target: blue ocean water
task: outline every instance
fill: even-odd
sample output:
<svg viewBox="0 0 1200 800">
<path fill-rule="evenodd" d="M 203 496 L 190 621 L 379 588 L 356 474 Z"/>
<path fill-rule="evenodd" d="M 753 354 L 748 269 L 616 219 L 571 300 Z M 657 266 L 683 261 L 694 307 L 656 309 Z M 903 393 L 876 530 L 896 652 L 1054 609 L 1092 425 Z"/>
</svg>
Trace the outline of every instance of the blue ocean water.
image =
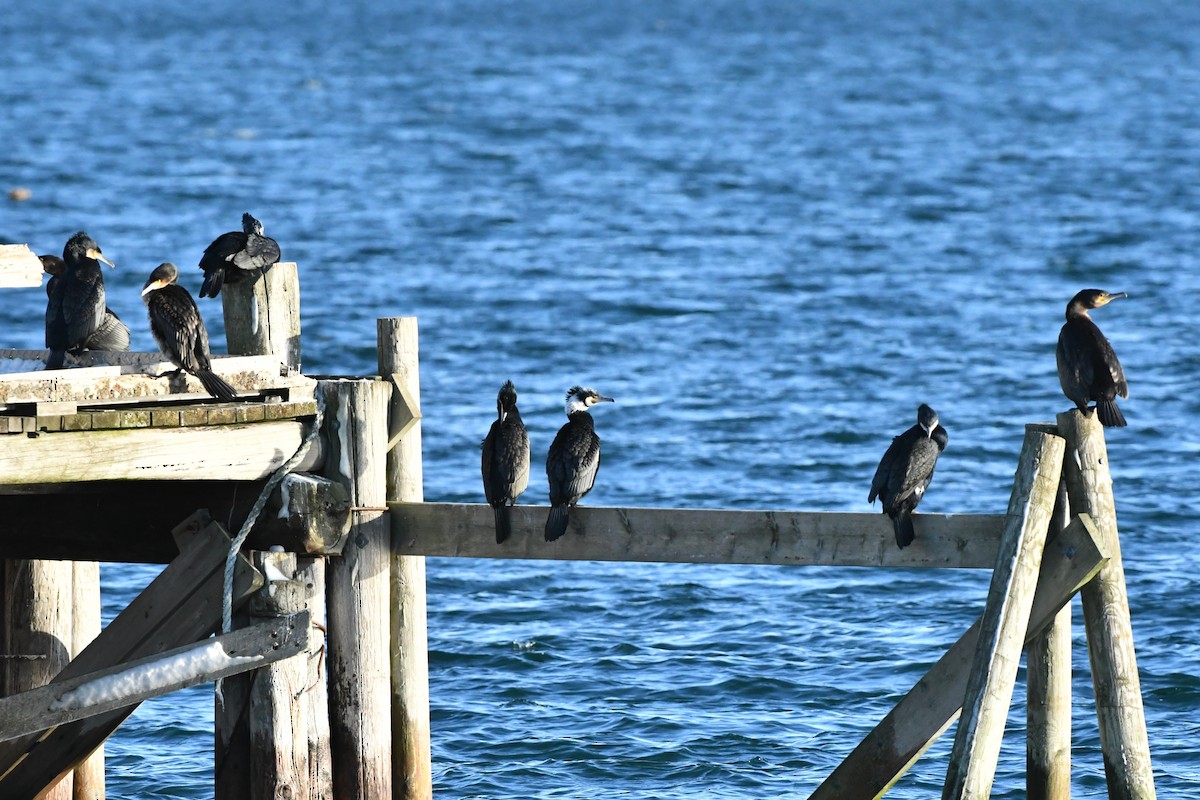
<svg viewBox="0 0 1200 800">
<path fill-rule="evenodd" d="M 596 412 L 605 461 L 589 504 L 862 511 L 877 458 L 923 400 L 937 407 L 952 437 L 923 508 L 932 512 L 1000 512 L 1005 508 L 1025 422 L 1045 421 L 1067 406 L 1055 379 L 1053 347 L 1067 298 L 1090 285 L 1131 294 L 1095 314 L 1129 373 L 1128 427 L 1108 437 L 1152 753 L 1160 798 L 1200 793 L 1200 656 L 1196 498 L 1198 334 L 1191 310 L 1200 294 L 1200 6 L 1168 2 L 771 2 L 551 4 L 527 2 L 204 4 L 67 0 L 0 16 L 0 189 L 28 186 L 29 201 L 0 201 L 0 239 L 55 253 L 75 229 L 86 228 L 120 267 L 107 275 L 110 305 L 133 324 L 135 349 L 153 348 L 137 293 L 152 267 L 172 259 L 187 273 L 208 243 L 252 210 L 301 270 L 306 371 L 370 373 L 376 317 L 419 316 L 426 499 L 479 502 L 478 451 L 501 382 L 514 379 L 538 454 L 562 422 L 562 393 L 575 382 L 594 386 L 619 401 Z M 981 611 L 986 573 L 436 560 L 428 562 L 434 783 L 441 797 L 804 798 Z M 110 798 L 211 797 L 211 688 L 203 687 L 144 704 L 108 745 Z M 1081 625 L 1075 627 L 1074 792 L 1102 795 L 1103 772 Z M 44 295 L 35 289 L 0 294 L 4 347 L 40 347 Z M 1019 685 L 994 787 L 996 798 L 1024 796 L 1023 692 Z M 890 795 L 925 799 L 941 786 L 951 737 L 943 737 Z M 155 575 L 153 567 L 108 565 L 103 574 L 108 615 Z M 536 467 L 526 501 L 544 503 L 545 483 Z M 203 305 L 220 350 L 219 305 Z"/>
</svg>

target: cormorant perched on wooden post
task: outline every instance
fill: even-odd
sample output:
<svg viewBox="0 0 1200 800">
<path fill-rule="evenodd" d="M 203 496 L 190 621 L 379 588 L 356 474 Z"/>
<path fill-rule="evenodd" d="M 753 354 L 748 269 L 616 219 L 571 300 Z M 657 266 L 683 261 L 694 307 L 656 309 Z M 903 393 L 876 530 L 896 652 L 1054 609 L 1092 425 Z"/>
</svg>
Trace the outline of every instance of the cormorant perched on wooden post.
<svg viewBox="0 0 1200 800">
<path fill-rule="evenodd" d="M 901 549 L 912 543 L 915 537 L 911 515 L 919 503 L 931 481 L 938 458 L 948 442 L 948 433 L 940 424 L 936 411 L 923 403 L 917 411 L 917 424 L 895 437 L 882 458 L 872 481 L 868 501 L 873 504 L 877 496 L 881 498 L 883 512 L 893 519 L 896 542 Z"/>
<path fill-rule="evenodd" d="M 89 347 L 88 341 L 104 323 L 106 314 L 105 290 L 100 261 L 114 268 L 116 266 L 102 254 L 96 242 L 82 230 L 68 239 L 63 255 L 64 268 L 62 274 L 51 278 L 45 319 L 46 325 L 46 346 L 51 351 L 46 369 L 59 369 L 63 366 L 66 351 L 78 352 Z M 128 349 L 127 329 L 124 349 Z"/>
<path fill-rule="evenodd" d="M 529 438 L 517 406 L 517 394 L 511 379 L 500 388 L 497 398 L 497 416 L 482 444 L 482 475 L 486 501 L 493 507 L 495 519 L 496 543 L 503 543 L 511 534 L 510 507 L 528 486 L 530 455 Z"/>
<path fill-rule="evenodd" d="M 248 272 L 257 274 L 279 261 L 281 256 L 279 246 L 274 239 L 264 236 L 262 223 L 247 212 L 242 217 L 243 230 L 224 233 L 212 242 L 204 252 L 199 264 L 204 273 L 204 277 L 200 293 L 201 297 L 217 297 L 225 281 L 236 282 Z"/>
<path fill-rule="evenodd" d="M 1085 416 L 1089 414 L 1088 401 L 1095 401 L 1095 408 L 1102 426 L 1126 427 L 1126 421 L 1115 400 L 1116 396 L 1128 398 L 1128 388 L 1122 367 L 1110 343 L 1090 317 L 1089 310 L 1101 307 L 1115 299 L 1127 297 L 1126 292 L 1112 293 L 1097 289 L 1087 289 L 1077 293 L 1067 305 L 1065 322 L 1060 331 L 1056 353 L 1058 376 L 1064 393 Z"/>
<path fill-rule="evenodd" d="M 130 333 L 128 328 L 120 319 L 118 315 L 106 306 L 103 318 L 99 326 L 78 350 L 115 351 L 128 351 L 130 344 Z M 65 260 L 53 255 L 39 255 L 44 272 L 51 276 L 45 286 L 48 299 L 52 297 L 56 286 L 66 270 Z"/>
<path fill-rule="evenodd" d="M 211 396 L 226 401 L 237 400 L 235 390 L 211 370 L 207 332 L 194 300 L 184 287 L 177 285 L 178 269 L 173 263 L 165 262 L 152 272 L 141 293 L 148 309 L 151 331 L 163 354 L 180 369 L 197 377 Z"/>
<path fill-rule="evenodd" d="M 566 410 L 568 421 L 557 434 L 549 450 L 546 465 L 551 505 L 545 528 L 545 541 L 553 541 L 565 534 L 569 521 L 569 509 L 593 488 L 600 461 L 600 439 L 594 430 L 594 423 L 587 409 L 599 402 L 615 402 L 613 398 L 602 396 L 593 389 L 574 386 L 566 394 Z"/>
</svg>

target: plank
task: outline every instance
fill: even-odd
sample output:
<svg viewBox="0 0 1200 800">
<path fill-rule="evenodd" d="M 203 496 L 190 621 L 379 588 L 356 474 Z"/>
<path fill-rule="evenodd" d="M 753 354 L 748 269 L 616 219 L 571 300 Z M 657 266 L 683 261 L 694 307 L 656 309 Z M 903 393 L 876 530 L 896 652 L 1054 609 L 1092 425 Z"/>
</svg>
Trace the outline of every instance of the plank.
<svg viewBox="0 0 1200 800">
<path fill-rule="evenodd" d="M 513 536 L 505 543 L 496 545 L 492 509 L 485 504 L 417 503 L 391 502 L 394 546 L 397 555 L 574 560 L 847 566 L 924 567 L 991 569 L 995 565 L 1005 515 L 914 515 L 918 540 L 902 551 L 895 546 L 891 521 L 880 513 L 587 507 L 572 508 L 569 534 L 550 544 L 543 540 L 546 506 L 516 506 L 512 508 Z"/>
<path fill-rule="evenodd" d="M 138 480 L 257 480 L 269 476 L 298 449 L 312 427 L 312 420 L 288 420 L 191 428 L 130 427 L 108 430 L 68 431 L 29 436 L 7 436 L 0 439 L 0 492 L 41 484 Z M 310 449 L 298 471 L 312 470 L 322 464 L 322 448 L 318 440 Z M 115 426 L 138 424 L 140 418 L 116 416 Z"/>
<path fill-rule="evenodd" d="M 225 283 L 220 293 L 228 349 L 230 353 L 245 355 L 271 353 L 278 360 L 298 370 L 301 362 L 300 288 L 297 263 L 291 262 L 277 262 L 256 279 Z"/>
<path fill-rule="evenodd" d="M 309 616 L 305 610 L 286 617 L 267 621 L 204 641 L 192 643 L 57 682 L 0 700 L 0 741 L 9 740 L 73 722 L 116 711 L 171 692 L 269 665 L 304 651 L 308 644 Z"/>
<path fill-rule="evenodd" d="M 40 261 L 27 244 L 0 244 L 0 287 L 9 288 L 29 288 L 41 286 L 44 272 Z"/>
<path fill-rule="evenodd" d="M 992 575 L 973 663 L 943 789 L 943 800 L 986 800 L 990 794 L 1023 647 L 1047 533 L 1052 520 L 1062 467 L 1064 439 L 1038 430 L 1027 430 L 1015 477 L 1000 552 Z"/>
<path fill-rule="evenodd" d="M 809 800 L 865 800 L 882 796 L 958 716 L 961 710 L 981 627 L 981 619 L 966 631 L 816 790 Z M 1053 620 L 1059 609 L 1100 570 L 1107 558 L 1092 522 L 1084 515 L 1075 518 L 1061 536 L 1046 546 L 1029 621 L 1027 639 L 1032 638 Z"/>
<path fill-rule="evenodd" d="M 215 631 L 220 624 L 225 556 L 231 543 L 226 530 L 199 511 L 178 526 L 175 530 L 181 554 L 115 618 L 93 642 L 57 675 L 52 684 L 201 639 Z M 135 708 L 129 707 L 52 728 L 47 733 L 0 742 L 0 797 L 33 797 L 60 778 L 100 745 Z M 239 556 L 234 583 L 234 605 L 241 605 L 262 583 L 262 578 Z"/>
<path fill-rule="evenodd" d="M 1110 558 L 1105 567 L 1081 595 L 1100 737 L 1109 796 L 1126 800 L 1153 800 L 1156 794 L 1129 607 L 1104 430 L 1094 412 L 1086 417 L 1075 409 L 1057 415 L 1058 429 L 1067 442 L 1064 476 L 1073 513 L 1091 514 Z"/>
</svg>

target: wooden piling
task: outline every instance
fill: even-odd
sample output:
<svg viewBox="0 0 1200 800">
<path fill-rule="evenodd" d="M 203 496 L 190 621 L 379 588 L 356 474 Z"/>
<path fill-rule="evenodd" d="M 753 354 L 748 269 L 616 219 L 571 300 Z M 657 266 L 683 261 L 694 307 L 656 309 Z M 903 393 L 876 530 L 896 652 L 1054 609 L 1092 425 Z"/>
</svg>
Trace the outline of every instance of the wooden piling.
<svg viewBox="0 0 1200 800">
<path fill-rule="evenodd" d="M 9 559 L 4 562 L 4 628 L 6 639 L 4 666 L 6 674 L 5 685 L 10 695 L 47 685 L 70 661 L 74 636 L 71 613 L 73 606 L 73 564 L 68 561 Z M 73 800 L 73 777 L 68 774 L 42 796 L 43 800 Z"/>
<path fill-rule="evenodd" d="M 1071 740 L 1071 603 L 1059 611 L 1051 625 L 1030 640 L 1026 651 L 1027 679 L 1026 800 L 1070 800 Z M 1047 540 L 1048 547 L 1064 531 L 1071 519 L 1066 484 L 1063 480 L 1059 486 L 1058 494 Z"/>
<path fill-rule="evenodd" d="M 392 702 L 393 748 L 393 779 L 398 797 L 410 800 L 429 800 L 432 796 L 431 744 L 429 705 L 428 649 L 425 557 L 394 554 L 391 559 Z M 381 318 L 377 325 L 379 372 L 392 386 L 388 415 L 387 496 L 388 501 L 423 501 L 423 473 L 421 447 L 419 361 L 417 318 Z"/>
<path fill-rule="evenodd" d="M 1116 800 L 1149 800 L 1156 796 L 1127 595 L 1104 432 L 1094 412 L 1086 417 L 1075 409 L 1057 415 L 1058 430 L 1068 443 L 1064 471 L 1072 514 L 1091 514 L 1110 559 L 1095 579 L 1081 593 L 1083 611 L 1109 799 Z"/>
<path fill-rule="evenodd" d="M 335 796 L 365 800 L 390 800 L 392 796 L 392 736 L 390 710 L 389 608 L 390 604 L 390 518 L 382 509 L 386 498 L 385 461 L 389 384 L 375 380 L 321 381 L 318 391 L 324 391 L 326 439 L 330 442 L 325 474 L 345 484 L 353 507 L 358 508 L 340 559 L 331 560 L 327 567 L 328 665 Z"/>
<path fill-rule="evenodd" d="M 290 262 L 281 262 L 272 266 L 260 277 L 252 281 L 247 279 L 223 284 L 221 291 L 228 354 L 233 355 L 277 355 L 283 363 L 296 370 L 301 368 L 301 330 L 299 282 L 297 264 Z"/>
<path fill-rule="evenodd" d="M 1034 429 L 1026 433 L 1008 509 L 1008 519 L 999 557 L 993 573 L 974 660 L 943 790 L 943 799 L 975 798 L 983 800 L 989 797 L 1020 658 L 1024 646 L 1048 528 L 1052 516 L 1062 468 L 1064 445 L 1063 439 Z"/>
<path fill-rule="evenodd" d="M 72 606 L 72 657 L 82 652 L 100 633 L 102 625 L 99 563 L 92 561 L 73 561 Z M 73 800 L 104 800 L 106 796 L 104 749 L 102 744 L 74 770 Z"/>
</svg>

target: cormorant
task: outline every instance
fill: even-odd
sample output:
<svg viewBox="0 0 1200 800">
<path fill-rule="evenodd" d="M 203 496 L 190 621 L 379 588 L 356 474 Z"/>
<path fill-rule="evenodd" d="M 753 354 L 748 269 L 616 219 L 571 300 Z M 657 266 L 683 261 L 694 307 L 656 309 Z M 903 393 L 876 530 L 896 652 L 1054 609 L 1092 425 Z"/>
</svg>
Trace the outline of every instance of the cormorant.
<svg viewBox="0 0 1200 800">
<path fill-rule="evenodd" d="M 184 287 L 177 285 L 178 271 L 174 263 L 164 262 L 152 272 L 141 293 L 148 309 L 151 331 L 163 354 L 180 369 L 197 377 L 211 396 L 226 401 L 236 401 L 236 391 L 211 370 L 207 332 L 194 300 Z"/>
<path fill-rule="evenodd" d="M 497 398 L 497 416 L 482 444 L 482 475 L 486 501 L 494 508 L 496 543 L 503 543 L 511 534 L 510 507 L 527 487 L 529 474 L 530 454 L 529 438 L 517 406 L 517 394 L 511 379 L 500 388 Z"/>
<path fill-rule="evenodd" d="M 94 333 L 87 339 L 79 350 L 114 351 L 128 351 L 130 344 L 130 333 L 128 328 L 120 319 L 118 315 L 106 306 L 103 319 Z M 63 259 L 53 255 L 39 255 L 44 272 L 51 276 L 45 286 L 48 299 L 53 296 L 54 288 L 67 268 Z"/>
<path fill-rule="evenodd" d="M 212 242 L 205 251 L 198 265 L 205 273 L 200 293 L 201 297 L 217 297 L 225 280 L 234 283 L 242 279 L 245 272 L 259 273 L 279 261 L 281 253 L 275 239 L 263 236 L 263 224 L 247 212 L 242 215 L 243 232 L 226 232 Z"/>
<path fill-rule="evenodd" d="M 1095 401 L 1095 408 L 1102 426 L 1126 427 L 1126 421 L 1115 400 L 1116 396 L 1128 398 L 1128 388 L 1122 367 L 1110 343 L 1090 317 L 1089 310 L 1101 307 L 1115 299 L 1127 297 L 1126 292 L 1112 293 L 1097 289 L 1087 289 L 1077 293 L 1068 304 L 1066 310 L 1066 321 L 1059 334 L 1056 353 L 1058 376 L 1064 393 L 1084 415 L 1089 414 L 1088 401 Z"/>
<path fill-rule="evenodd" d="M 877 496 L 881 498 L 883 512 L 893 519 L 896 542 L 902 550 L 916 538 L 911 516 L 930 484 L 938 458 L 948 442 L 948 432 L 940 425 L 936 411 L 924 403 L 917 411 L 917 424 L 895 437 L 882 458 L 872 481 L 868 501 L 873 504 Z"/>
<path fill-rule="evenodd" d="M 566 413 L 569 421 L 559 430 L 549 450 L 546 465 L 551 505 L 545 528 L 545 541 L 553 541 L 565 534 L 569 521 L 569 509 L 593 488 L 600 462 L 600 439 L 594 430 L 594 423 L 587 409 L 599 402 L 615 402 L 613 398 L 602 396 L 593 389 L 574 386 L 566 394 Z"/>
<path fill-rule="evenodd" d="M 106 311 L 104 282 L 99 262 L 115 267 L 102 253 L 95 241 L 84 232 L 80 231 L 71 237 L 64 248 L 62 273 L 52 277 L 48 287 L 48 300 L 45 319 L 46 325 L 46 347 L 51 350 L 46 369 L 59 369 L 63 366 L 66 351 L 78 352 L 90 346 L 89 341 L 105 321 Z M 129 346 L 126 329 L 125 350 Z"/>
</svg>

